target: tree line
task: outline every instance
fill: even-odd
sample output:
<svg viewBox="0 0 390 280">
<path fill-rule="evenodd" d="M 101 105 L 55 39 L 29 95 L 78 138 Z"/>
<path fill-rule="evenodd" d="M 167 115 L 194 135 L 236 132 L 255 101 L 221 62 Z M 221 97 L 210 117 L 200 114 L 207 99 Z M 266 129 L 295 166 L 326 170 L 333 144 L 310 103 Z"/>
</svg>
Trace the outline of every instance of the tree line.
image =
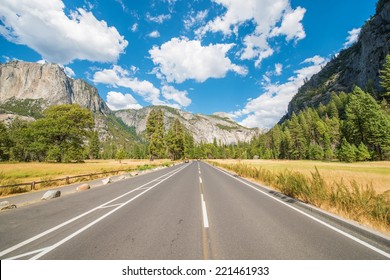
<svg viewBox="0 0 390 280">
<path fill-rule="evenodd" d="M 248 143 L 243 142 L 230 145 L 226 145 L 214 139 L 213 143 L 195 143 L 193 134 L 176 118 L 166 131 L 164 124 L 164 114 L 161 109 L 153 108 L 147 119 L 145 141 L 138 142 L 130 141 L 119 144 L 113 140 L 101 143 L 97 132 L 94 128 L 94 119 L 92 113 L 76 104 L 52 106 L 43 112 L 43 117 L 31 122 L 16 119 L 8 127 L 0 122 L 0 161 L 51 161 L 60 162 L 81 161 L 88 158 L 120 159 L 129 158 L 145 159 L 168 158 L 175 160 L 191 158 L 251 159 L 255 158 L 270 159 L 285 159 L 338 160 L 347 162 L 373 160 L 390 160 L 390 55 L 387 55 L 383 68 L 380 72 L 381 84 L 384 90 L 380 93 L 373 92 L 368 85 L 365 91 L 356 86 L 350 94 L 331 92 L 329 103 L 313 108 L 309 107 L 297 113 L 293 113 L 290 119 L 276 125 L 266 133 L 262 133 L 255 137 Z M 373 96 L 379 97 L 379 104 Z"/>
</svg>

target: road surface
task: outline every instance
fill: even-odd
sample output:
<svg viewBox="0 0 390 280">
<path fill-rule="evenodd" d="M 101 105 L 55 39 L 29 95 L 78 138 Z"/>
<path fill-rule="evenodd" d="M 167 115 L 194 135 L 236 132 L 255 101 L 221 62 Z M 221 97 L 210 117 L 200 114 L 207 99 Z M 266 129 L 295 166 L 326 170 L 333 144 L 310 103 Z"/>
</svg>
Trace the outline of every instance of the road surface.
<svg viewBox="0 0 390 280">
<path fill-rule="evenodd" d="M 294 201 L 277 195 L 262 187 L 202 162 L 194 161 L 113 183 L 108 185 L 11 210 L 0 212 L 0 259 L 49 259 L 62 260 L 97 259 L 101 260 L 138 259 L 182 260 L 193 259 L 276 259 L 312 259 L 316 260 L 359 259 L 390 259 L 389 243 L 379 244 L 312 214 L 298 206 Z"/>
</svg>

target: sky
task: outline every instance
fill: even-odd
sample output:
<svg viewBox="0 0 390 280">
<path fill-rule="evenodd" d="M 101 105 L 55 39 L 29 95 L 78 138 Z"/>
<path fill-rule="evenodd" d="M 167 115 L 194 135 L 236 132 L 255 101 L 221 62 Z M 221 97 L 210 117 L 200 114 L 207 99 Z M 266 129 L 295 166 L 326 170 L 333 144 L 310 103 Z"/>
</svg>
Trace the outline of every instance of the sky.
<svg viewBox="0 0 390 280">
<path fill-rule="evenodd" d="M 304 81 L 319 71 L 334 56 L 357 41 L 361 27 L 375 12 L 376 0 L 192 0 L 0 0 L 0 63 L 16 60 L 44 63 L 51 62 L 61 64 L 68 76 L 76 79 L 80 78 L 97 87 L 100 95 L 112 110 L 137 109 L 152 105 L 165 105 L 191 112 L 208 115 L 217 112 L 224 112 L 245 127 L 272 128 L 286 112 L 288 104 Z"/>
</svg>

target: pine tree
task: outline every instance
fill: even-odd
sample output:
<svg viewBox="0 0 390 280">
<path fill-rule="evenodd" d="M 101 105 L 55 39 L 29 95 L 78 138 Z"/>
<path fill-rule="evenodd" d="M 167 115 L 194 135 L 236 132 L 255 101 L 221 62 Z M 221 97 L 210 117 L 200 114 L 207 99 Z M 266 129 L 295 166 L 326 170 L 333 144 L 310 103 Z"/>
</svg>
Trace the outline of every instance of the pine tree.
<svg viewBox="0 0 390 280">
<path fill-rule="evenodd" d="M 306 140 L 304 136 L 303 131 L 299 123 L 298 118 L 295 114 L 296 113 L 293 113 L 289 127 L 293 141 L 293 145 L 291 151 L 291 157 L 294 159 L 304 159 L 306 156 L 307 149 L 307 145 Z"/>
<path fill-rule="evenodd" d="M 164 149 L 165 151 L 164 134 L 164 114 L 162 110 L 153 108 L 150 112 L 147 120 L 146 127 L 146 136 L 149 143 L 149 153 L 151 161 L 157 158 L 163 158 L 165 154 Z"/>
<path fill-rule="evenodd" d="M 98 133 L 99 132 L 96 131 L 92 132 L 90 137 L 89 140 L 88 154 L 90 159 L 99 159 L 100 157 L 100 142 L 99 138 Z"/>
<path fill-rule="evenodd" d="M 385 99 L 390 100 L 390 56 L 388 53 L 385 58 L 385 63 L 384 61 L 383 67 L 380 71 L 381 76 L 380 74 L 381 81 L 380 83 L 384 90 L 384 92 L 382 95 L 382 97 L 387 98 Z"/>
<path fill-rule="evenodd" d="M 357 161 L 356 160 L 357 149 L 355 145 L 351 145 L 344 137 L 341 142 L 341 145 L 338 151 L 338 157 L 340 161 L 351 162 Z"/>
<path fill-rule="evenodd" d="M 366 146 L 362 143 L 360 143 L 359 147 L 358 145 L 358 150 L 356 155 L 356 159 L 359 161 L 365 161 L 370 159 L 370 154 Z"/>
<path fill-rule="evenodd" d="M 168 152 L 169 155 L 172 160 L 178 160 L 184 157 L 184 148 L 185 150 L 184 141 L 184 129 L 182 125 L 178 119 L 175 119 L 175 120 L 172 124 L 166 136 L 166 141 Z"/>
</svg>

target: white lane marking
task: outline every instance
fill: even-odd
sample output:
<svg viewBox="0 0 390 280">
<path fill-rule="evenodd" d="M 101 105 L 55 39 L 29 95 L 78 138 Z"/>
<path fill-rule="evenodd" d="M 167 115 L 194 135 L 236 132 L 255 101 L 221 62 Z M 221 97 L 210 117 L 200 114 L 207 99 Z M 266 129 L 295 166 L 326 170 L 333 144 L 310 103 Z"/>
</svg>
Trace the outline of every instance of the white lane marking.
<svg viewBox="0 0 390 280">
<path fill-rule="evenodd" d="M 199 179 L 200 184 L 202 184 L 202 178 L 200 176 Z"/>
<path fill-rule="evenodd" d="M 24 257 L 27 256 L 39 253 L 47 249 L 49 247 L 45 247 L 47 248 L 44 248 L 36 250 L 22 254 L 6 259 L 8 260 L 16 260 Z"/>
<path fill-rule="evenodd" d="M 209 224 L 207 214 L 206 204 L 202 193 L 201 195 L 202 209 L 203 219 L 203 223 L 205 228 L 208 228 L 209 226 Z"/>
<path fill-rule="evenodd" d="M 116 204 L 110 205 L 100 207 L 100 209 L 103 209 L 115 207 L 122 205 L 124 203 L 120 203 Z"/>
<path fill-rule="evenodd" d="M 158 182 L 149 188 L 124 203 L 116 208 L 107 213 L 99 218 L 80 229 L 75 232 L 67 237 L 63 239 L 51 246 L 45 249 L 45 250 L 31 258 L 29 259 L 32 260 L 36 260 L 40 258 L 58 247 L 81 233 L 99 222 L 109 216 L 123 207 L 136 199 L 157 186 L 171 177 L 175 175 L 187 166 L 183 166 L 185 167 L 178 169 L 180 170 L 175 170 L 178 172 L 173 173 L 169 176 Z"/>
<path fill-rule="evenodd" d="M 231 177 L 236 180 L 253 189 L 265 195 L 282 204 L 303 215 L 327 227 L 332 230 L 337 232 L 346 237 L 372 250 L 390 259 L 390 254 L 380 249 L 375 247 L 370 244 L 359 239 L 327 223 L 306 213 L 288 204 L 269 194 L 259 189 L 240 179 L 231 175 L 231 174 L 219 169 L 212 166 L 215 169 Z"/>
<path fill-rule="evenodd" d="M 137 188 L 126 193 L 111 200 L 88 211 L 65 222 L 45 231 L 24 241 L 9 248 L 0 252 L 0 257 L 5 255 L 11 252 L 32 242 L 61 228 L 87 215 L 119 199 L 132 193 L 133 192 L 137 191 L 147 185 L 159 180 L 161 178 L 175 172 L 178 170 L 173 170 L 145 184 L 144 184 Z M 186 166 L 180 169 L 179 170 L 179 171 L 185 168 Z"/>
</svg>

